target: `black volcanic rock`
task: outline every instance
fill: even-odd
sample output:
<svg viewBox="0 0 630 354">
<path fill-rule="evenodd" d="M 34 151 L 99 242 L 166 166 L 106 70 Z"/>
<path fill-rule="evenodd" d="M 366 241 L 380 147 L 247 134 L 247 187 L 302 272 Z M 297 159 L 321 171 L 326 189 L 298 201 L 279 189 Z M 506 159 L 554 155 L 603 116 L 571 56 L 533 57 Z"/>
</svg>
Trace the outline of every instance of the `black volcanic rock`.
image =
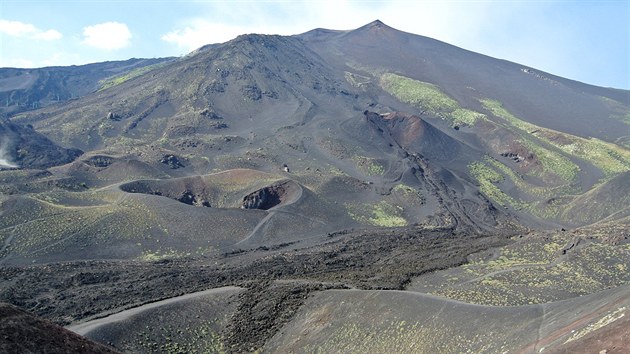
<svg viewBox="0 0 630 354">
<path fill-rule="evenodd" d="M 87 164 L 94 167 L 104 168 L 109 166 L 113 164 L 114 160 L 115 159 L 109 156 L 100 155 L 96 155 L 91 157 L 83 162 Z"/>
<path fill-rule="evenodd" d="M 160 163 L 161 163 L 167 166 L 171 169 L 176 169 L 185 167 L 184 162 L 183 164 L 182 158 L 171 154 L 167 154 L 169 155 L 165 155 L 160 159 Z"/>
</svg>

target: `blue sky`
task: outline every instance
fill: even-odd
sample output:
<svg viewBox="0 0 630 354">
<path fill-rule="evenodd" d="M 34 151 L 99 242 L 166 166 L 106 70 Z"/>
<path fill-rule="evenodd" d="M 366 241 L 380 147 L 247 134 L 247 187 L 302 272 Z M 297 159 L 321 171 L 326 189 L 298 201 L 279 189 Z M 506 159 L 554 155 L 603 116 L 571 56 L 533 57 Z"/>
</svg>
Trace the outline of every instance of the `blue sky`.
<svg viewBox="0 0 630 354">
<path fill-rule="evenodd" d="M 519 63 L 565 77 L 602 86 L 630 89 L 630 0 L 573 1 L 455 0 L 412 1 L 406 0 L 375 1 L 327 0 L 293 1 L 251 1 L 77 0 L 54 1 L 36 0 L 0 0 L 0 67 L 36 67 L 54 65 L 75 65 L 108 60 L 120 60 L 135 57 L 180 56 L 206 43 L 224 42 L 242 33 L 296 34 L 318 27 L 337 29 L 353 29 L 378 19 L 395 28 L 441 40 L 473 51 Z"/>
</svg>

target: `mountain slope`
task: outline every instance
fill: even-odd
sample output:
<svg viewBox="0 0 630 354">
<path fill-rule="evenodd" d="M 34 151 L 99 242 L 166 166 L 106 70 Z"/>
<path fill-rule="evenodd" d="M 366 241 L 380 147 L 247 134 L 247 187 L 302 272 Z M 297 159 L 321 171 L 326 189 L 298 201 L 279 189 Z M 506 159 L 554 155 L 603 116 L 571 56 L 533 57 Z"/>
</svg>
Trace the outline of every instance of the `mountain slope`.
<svg viewBox="0 0 630 354">
<path fill-rule="evenodd" d="M 469 164 L 467 173 L 479 184 L 482 193 L 498 204 L 536 217 L 574 225 L 575 220 L 568 220 L 562 212 L 574 195 L 583 193 L 630 169 L 630 152 L 628 143 L 630 134 L 630 92 L 596 87 L 561 78 L 520 65 L 470 52 L 432 39 L 394 30 L 378 20 L 358 29 L 350 31 L 315 30 L 298 36 L 313 50 L 344 75 L 347 81 L 365 96 L 390 107 L 379 107 L 379 113 L 389 113 L 392 109 L 416 114 L 445 132 L 448 127 L 457 130 L 448 134 L 485 156 Z M 462 167 L 460 161 L 445 166 L 454 171 Z"/>
<path fill-rule="evenodd" d="M 255 247 L 296 241 L 302 237 L 355 227 L 430 226 L 456 226 L 475 230 L 579 225 L 614 216 L 615 201 L 605 200 L 589 220 L 569 217 L 565 210 L 579 204 L 580 196 L 630 170 L 630 150 L 617 143 L 628 138 L 625 116 L 630 110 L 625 91 L 599 88 L 554 77 L 514 64 L 467 51 L 432 39 L 400 32 L 377 21 L 352 31 L 315 30 L 295 37 L 244 35 L 226 43 L 204 47 L 189 55 L 76 100 L 13 116 L 12 123 L 29 124 L 58 143 L 88 151 L 86 159 L 53 169 L 53 174 L 89 189 L 104 188 L 84 198 L 117 209 L 117 199 L 150 200 L 160 209 L 174 199 L 182 203 L 182 210 L 202 205 L 237 208 L 239 193 L 275 193 L 277 179 L 262 186 L 249 180 L 233 191 L 221 187 L 215 196 L 215 186 L 191 183 L 191 189 L 176 187 L 182 180 L 204 180 L 217 172 L 253 170 L 292 180 L 302 191 L 299 201 L 270 211 L 229 211 L 226 215 L 238 214 L 253 223 L 248 230 L 225 224 L 214 232 L 235 235 L 220 247 Z M 152 242 L 138 242 L 142 235 L 136 234 L 129 242 L 142 244 L 125 257 L 140 257 L 144 254 L 178 254 L 179 250 Z M 175 179 L 167 182 L 147 182 L 146 196 L 127 196 L 130 190 L 115 184 L 139 179 Z M 51 209 L 67 207 L 68 191 L 13 197 L 52 201 Z M 80 236 L 74 228 L 63 228 L 55 239 L 69 240 Z M 298 225 L 309 225 L 302 235 L 290 236 L 281 229 Z M 47 182 L 40 176 L 30 176 L 28 186 L 45 186 Z M 100 222 L 94 225 L 76 225 L 82 231 L 109 227 Z M 192 230 L 203 225 L 194 222 L 175 230 Z M 288 215 L 298 215 L 302 221 L 293 223 Z M 599 130 L 585 137 L 595 122 Z M 163 231 L 153 230 L 153 237 L 162 238 Z M 218 210 L 205 210 L 204 214 L 225 213 Z M 5 204 L 6 211 L 21 203 Z M 153 223 L 149 217 L 136 224 Z M 556 103 L 567 102 L 569 109 Z"/>
<path fill-rule="evenodd" d="M 630 107 L 630 91 L 602 88 L 565 79 L 518 64 L 496 59 L 458 48 L 436 40 L 396 30 L 378 20 L 355 30 L 338 32 L 316 31 L 297 36 L 304 39 L 308 46 L 332 64 L 359 72 L 375 74 L 378 83 L 378 74 L 392 72 L 436 85 L 461 105 L 473 109 L 481 108 L 477 99 L 490 98 L 503 103 L 508 110 L 534 124 L 580 136 L 590 136 L 609 141 L 628 137 L 628 115 Z M 609 119 L 618 115 L 618 119 Z"/>
<path fill-rule="evenodd" d="M 572 350 L 592 352 L 603 350 L 613 353 L 622 353 L 628 346 L 628 337 L 623 328 L 629 324 L 626 317 L 629 300 L 627 286 L 593 295 L 539 305 L 504 307 L 479 306 L 407 291 L 351 290 L 332 290 L 321 292 L 309 298 L 294 319 L 268 342 L 264 349 L 271 352 L 292 352 L 305 350 L 325 353 L 373 351 L 402 353 L 409 352 L 432 352 L 455 353 L 464 351 L 485 352 L 539 352 L 564 353 Z"/>
<path fill-rule="evenodd" d="M 0 68 L 0 102 L 4 103 L 0 109 L 0 116 L 9 116 L 24 111 L 31 110 L 80 97 L 95 91 L 103 87 L 110 86 L 147 71 L 171 58 L 161 58 L 159 59 L 133 59 L 66 67 L 49 67 L 33 69 Z"/>
<path fill-rule="evenodd" d="M 118 80 L 76 100 L 14 115 L 3 125 L 20 137 L 37 137 L 46 152 L 69 152 L 57 146 L 86 151 L 82 156 L 45 166 L 26 165 L 0 171 L 0 271 L 0 298 L 65 324 L 96 318 L 164 299 L 166 305 L 208 288 L 237 286 L 243 290 L 164 324 L 164 315 L 179 307 L 159 306 L 120 326 L 109 324 L 93 335 L 124 350 L 197 348 L 207 345 L 233 352 L 267 350 L 400 350 L 441 351 L 571 350 L 582 344 L 597 350 L 629 347 L 625 329 L 628 298 L 628 179 L 630 171 L 628 91 L 600 88 L 564 79 L 516 64 L 473 53 L 432 39 L 400 32 L 377 21 L 352 31 L 315 30 L 295 36 L 244 35 L 226 43 L 207 46 L 141 74 Z M 150 333 L 142 322 L 161 325 Z"/>
</svg>

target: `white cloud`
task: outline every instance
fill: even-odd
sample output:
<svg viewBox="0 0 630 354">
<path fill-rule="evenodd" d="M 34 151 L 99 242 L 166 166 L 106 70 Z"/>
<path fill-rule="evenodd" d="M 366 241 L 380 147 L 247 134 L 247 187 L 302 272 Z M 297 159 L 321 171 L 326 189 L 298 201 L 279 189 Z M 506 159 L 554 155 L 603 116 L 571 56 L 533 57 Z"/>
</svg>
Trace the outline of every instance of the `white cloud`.
<svg viewBox="0 0 630 354">
<path fill-rule="evenodd" d="M 31 34 L 37 32 L 37 28 L 33 25 L 20 22 L 21 21 L 16 21 L 0 20 L 0 32 L 12 36 L 19 37 L 23 37 Z"/>
<path fill-rule="evenodd" d="M 115 22 L 107 22 L 104 23 L 88 26 L 83 29 L 83 33 L 84 39 L 81 43 L 97 48 L 107 50 L 115 50 L 124 48 L 130 45 L 131 43 L 132 34 L 126 24 Z"/>
<path fill-rule="evenodd" d="M 245 28 L 241 27 L 209 22 L 202 20 L 196 20 L 191 24 L 181 29 L 174 30 L 163 35 L 161 39 L 165 41 L 176 45 L 181 48 L 189 51 L 200 47 L 206 44 L 224 42 L 234 38 L 237 36 L 246 32 Z"/>
<path fill-rule="evenodd" d="M 60 40 L 63 36 L 59 31 L 52 29 L 45 31 L 39 29 L 32 24 L 25 23 L 18 21 L 0 20 L 0 33 L 15 37 L 23 37 L 32 39 L 43 40 Z"/>
<path fill-rule="evenodd" d="M 51 29 L 43 32 L 39 32 L 39 33 L 33 35 L 32 38 L 36 39 L 47 40 L 57 40 L 62 38 L 62 34 L 59 31 Z"/>
</svg>

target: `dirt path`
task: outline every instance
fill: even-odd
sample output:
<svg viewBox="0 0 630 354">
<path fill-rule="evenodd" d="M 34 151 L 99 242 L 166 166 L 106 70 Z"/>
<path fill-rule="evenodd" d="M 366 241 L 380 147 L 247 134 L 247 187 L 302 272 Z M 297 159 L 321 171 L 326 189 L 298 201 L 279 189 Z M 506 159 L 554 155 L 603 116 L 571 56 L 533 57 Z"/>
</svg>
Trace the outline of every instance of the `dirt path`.
<svg viewBox="0 0 630 354">
<path fill-rule="evenodd" d="M 84 335 L 102 326 L 109 324 L 126 320 L 143 312 L 163 306 L 207 295 L 219 294 L 243 289 L 239 287 L 229 286 L 227 287 L 215 288 L 183 295 L 147 304 L 126 310 L 98 319 L 82 323 L 71 325 L 65 328 L 80 335 Z"/>
<path fill-rule="evenodd" d="M 275 214 L 276 211 L 270 211 L 267 216 L 264 217 L 249 234 L 243 239 L 235 244 L 233 245 L 235 246 L 239 246 L 246 245 L 252 241 L 257 234 L 259 229 L 263 227 Z"/>
</svg>

